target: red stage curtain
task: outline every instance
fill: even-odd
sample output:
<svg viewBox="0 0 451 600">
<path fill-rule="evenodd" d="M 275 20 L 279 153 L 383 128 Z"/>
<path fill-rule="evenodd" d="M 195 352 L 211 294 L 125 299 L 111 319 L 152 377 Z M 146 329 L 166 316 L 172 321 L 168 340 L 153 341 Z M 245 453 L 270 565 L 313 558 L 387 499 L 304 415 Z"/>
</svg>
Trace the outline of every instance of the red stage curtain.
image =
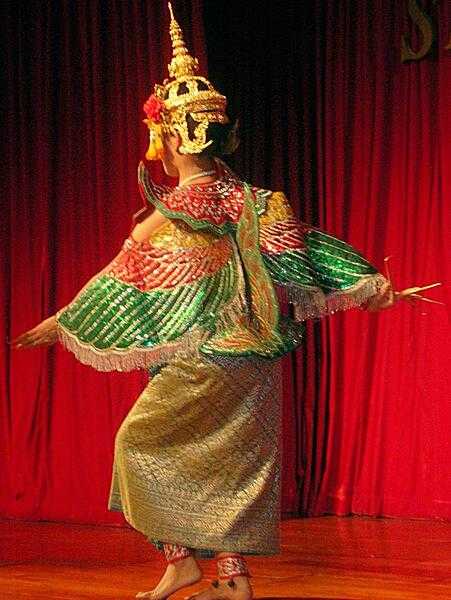
<svg viewBox="0 0 451 600">
<path fill-rule="evenodd" d="M 451 3 L 423 3 L 438 26 L 436 52 L 421 62 L 400 63 L 401 35 L 408 34 L 417 49 L 421 41 L 407 14 L 406 4 L 379 0 L 370 2 L 324 3 L 325 32 L 317 66 L 323 65 L 321 93 L 317 98 L 319 151 L 318 168 L 320 224 L 363 249 L 382 270 L 384 256 L 392 255 L 391 270 L 397 290 L 414 284 L 449 281 L 450 267 L 449 237 L 451 184 L 451 50 L 445 50 L 451 30 Z M 322 386 L 313 426 L 318 442 L 313 454 L 323 457 L 323 466 L 313 501 L 303 500 L 306 509 L 316 515 L 320 513 L 451 517 L 450 424 L 449 332 L 445 307 L 420 302 L 415 308 L 404 304 L 390 311 L 371 316 L 355 313 L 329 320 L 323 332 L 323 359 L 319 376 Z M 449 299 L 449 288 L 425 293 L 440 300 Z"/>
<path fill-rule="evenodd" d="M 320 226 L 359 248 L 382 271 L 384 257 L 392 254 L 391 267 L 395 288 L 449 280 L 450 259 L 449 240 L 451 181 L 451 49 L 445 49 L 451 34 L 451 3 L 423 3 L 437 31 L 433 52 L 420 62 L 400 63 L 401 35 L 408 34 L 416 50 L 424 40 L 408 16 L 407 3 L 384 0 L 331 2 L 287 2 L 276 0 L 259 12 L 249 5 L 221 2 L 221 10 L 205 2 L 210 76 L 221 84 L 243 125 L 243 143 L 233 164 L 256 184 L 285 191 L 301 218 Z M 423 303 L 411 307 L 405 303 L 385 312 L 370 314 L 356 310 L 332 316 L 319 325 L 311 325 L 305 349 L 285 361 L 285 457 L 283 466 L 284 510 L 297 514 L 316 515 L 327 513 L 451 518 L 450 437 L 449 334 L 445 307 Z M 428 295 L 445 302 L 449 288 L 432 290 Z M 221 38 L 213 33 L 225 22 Z"/>
<path fill-rule="evenodd" d="M 233 163 L 244 178 L 287 193 L 300 216 L 351 242 L 382 269 L 384 256 L 391 254 L 396 287 L 446 280 L 450 262 L 445 233 L 449 218 L 451 135 L 451 50 L 445 50 L 451 28 L 451 11 L 445 2 L 433 6 L 433 19 L 439 24 L 435 54 L 418 63 L 400 64 L 400 34 L 412 32 L 413 43 L 419 43 L 401 2 L 286 3 L 277 1 L 257 12 L 247 5 L 219 0 L 204 4 L 204 23 L 208 39 L 211 77 L 230 98 L 232 111 L 242 122 L 242 145 Z M 7 85 L 3 142 L 7 179 L 2 204 L 9 219 L 1 219 L 3 285 L 0 294 L 6 317 L 0 324 L 2 338 L 16 336 L 69 301 L 84 282 L 112 258 L 129 230 L 131 214 L 140 206 L 135 171 L 148 143 L 141 109 L 154 81 L 162 81 L 169 59 L 166 2 L 82 2 L 74 3 L 35 2 L 2 8 Z M 376 315 L 353 310 L 310 326 L 305 349 L 285 360 L 285 439 L 283 509 L 304 516 L 322 513 L 449 517 L 451 500 L 449 428 L 448 342 L 444 307 L 424 304 L 414 307 L 403 305 Z M 5 345 L 0 382 L 0 452 L 9 458 L 0 470 L 0 515 L 8 517 L 122 524 L 122 516 L 106 511 L 115 431 L 145 382 L 139 374 L 102 374 L 80 364 L 60 347 L 11 352 Z M 199 0 L 174 5 L 195 54 L 205 60 Z M 445 289 L 429 294 L 443 301 Z"/>
<path fill-rule="evenodd" d="M 137 167 L 147 148 L 148 136 L 142 105 L 153 89 L 153 83 L 163 81 L 171 55 L 166 1 L 107 2 L 85 0 L 74 2 L 47 2 L 5 3 L 1 6 L 8 95 L 6 99 L 3 162 L 7 164 L 8 187 L 1 203 L 11 219 L 2 232 L 2 269 L 6 284 L 0 288 L 5 312 L 1 333 L 2 341 L 29 328 L 67 304 L 84 283 L 114 257 L 130 230 L 132 214 L 142 207 L 137 184 Z M 121 515 L 107 511 L 106 504 L 110 481 L 115 431 L 145 384 L 146 377 L 140 374 L 101 373 L 81 364 L 60 347 L 12 351 L 6 346 L 2 354 L 0 442 L 2 456 L 8 455 L 0 469 L 0 514 L 9 517 L 89 522 L 124 522 Z M 188 42 L 205 69 L 205 51 L 200 1 L 173 3 Z"/>
</svg>

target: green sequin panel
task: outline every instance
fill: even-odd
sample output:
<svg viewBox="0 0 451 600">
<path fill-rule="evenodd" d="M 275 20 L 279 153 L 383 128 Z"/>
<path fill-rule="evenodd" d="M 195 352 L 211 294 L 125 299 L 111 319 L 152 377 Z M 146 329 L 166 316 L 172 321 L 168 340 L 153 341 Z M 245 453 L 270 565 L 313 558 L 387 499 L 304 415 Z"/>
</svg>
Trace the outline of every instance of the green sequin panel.
<svg viewBox="0 0 451 600">
<path fill-rule="evenodd" d="M 316 286 L 316 274 L 312 266 L 306 253 L 300 250 L 289 250 L 280 254 L 263 255 L 264 262 L 273 280 L 277 283 L 282 284 L 293 283 L 305 286 Z"/>
<path fill-rule="evenodd" d="M 313 230 L 305 235 L 305 249 L 300 250 L 296 249 L 286 251 L 277 255 L 264 255 L 264 261 L 274 281 L 280 284 L 296 284 L 301 286 L 316 287 L 323 289 L 326 293 L 337 290 L 344 290 L 354 285 L 364 276 L 377 273 L 377 269 L 372 265 L 355 249 L 350 245 L 326 233 L 317 230 Z"/>
<path fill-rule="evenodd" d="M 212 329 L 219 312 L 236 292 L 236 277 L 233 264 L 229 263 L 216 273 L 184 286 L 171 290 L 163 290 L 144 292 L 108 276 L 103 276 L 91 284 L 59 317 L 60 324 L 80 341 L 101 350 L 111 348 L 126 349 L 132 346 L 151 347 L 174 340 L 179 337 L 195 324 Z"/>
</svg>

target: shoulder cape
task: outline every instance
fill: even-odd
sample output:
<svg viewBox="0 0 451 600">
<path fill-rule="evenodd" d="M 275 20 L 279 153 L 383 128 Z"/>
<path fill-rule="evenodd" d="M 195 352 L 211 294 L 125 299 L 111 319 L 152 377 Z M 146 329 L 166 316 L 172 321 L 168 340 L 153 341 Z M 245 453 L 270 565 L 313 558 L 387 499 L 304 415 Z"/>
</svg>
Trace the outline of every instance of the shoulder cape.
<svg viewBox="0 0 451 600">
<path fill-rule="evenodd" d="M 260 218 L 260 247 L 264 262 L 273 281 L 282 291 L 282 296 L 294 305 L 297 320 L 320 317 L 341 310 L 359 306 L 375 295 L 386 280 L 370 262 L 354 247 L 316 227 L 303 223 L 296 218 L 292 209 L 283 193 L 275 191 L 268 200 L 264 214 Z"/>
<path fill-rule="evenodd" d="M 124 371 L 167 363 L 175 355 L 197 352 L 213 356 L 258 356 L 273 359 L 297 347 L 303 340 L 303 320 L 359 304 L 375 293 L 385 279 L 355 249 L 334 237 L 297 221 L 284 195 L 253 187 L 241 181 L 223 165 L 225 175 L 212 186 L 211 200 L 153 184 L 142 162 L 138 174 L 141 194 L 171 221 L 165 232 L 157 231 L 148 242 L 137 242 L 130 237 L 125 240 L 121 252 L 106 273 L 96 279 L 65 308 L 57 314 L 59 339 L 81 361 L 98 369 Z M 276 293 L 281 290 L 296 307 L 295 319 L 282 315 Z"/>
</svg>

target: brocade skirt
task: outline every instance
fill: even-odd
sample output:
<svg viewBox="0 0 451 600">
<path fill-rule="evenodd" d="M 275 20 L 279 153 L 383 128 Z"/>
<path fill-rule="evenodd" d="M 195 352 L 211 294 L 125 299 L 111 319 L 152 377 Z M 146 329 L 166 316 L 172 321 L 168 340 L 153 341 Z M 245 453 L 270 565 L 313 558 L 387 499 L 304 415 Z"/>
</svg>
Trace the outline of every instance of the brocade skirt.
<svg viewBox="0 0 451 600">
<path fill-rule="evenodd" d="M 276 554 L 280 552 L 280 490 L 281 422 L 280 360 L 237 358 L 207 358 L 196 357 L 177 359 L 161 368 L 138 398 L 117 432 L 111 485 L 108 508 L 123 512 L 126 520 L 160 549 L 163 542 L 177 543 L 194 549 L 198 557 L 210 557 L 217 551 L 234 551 L 246 554 Z"/>
</svg>

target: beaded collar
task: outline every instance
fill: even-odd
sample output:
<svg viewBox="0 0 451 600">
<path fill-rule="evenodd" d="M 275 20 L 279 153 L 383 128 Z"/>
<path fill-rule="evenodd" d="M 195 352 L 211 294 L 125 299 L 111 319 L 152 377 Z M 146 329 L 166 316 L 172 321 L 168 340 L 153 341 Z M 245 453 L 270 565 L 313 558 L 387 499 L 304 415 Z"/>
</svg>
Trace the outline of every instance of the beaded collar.
<svg viewBox="0 0 451 600">
<path fill-rule="evenodd" d="M 141 194 L 145 202 L 149 202 L 169 218 L 182 219 L 195 229 L 205 228 L 217 233 L 221 234 L 228 230 L 234 229 L 241 215 L 244 199 L 244 182 L 222 161 L 215 157 L 218 173 L 218 178 L 212 182 L 172 188 L 168 186 L 155 184 L 143 162 L 139 163 L 138 174 L 138 181 Z M 257 212 L 261 213 L 265 209 L 267 198 L 271 195 L 271 191 L 250 186 L 255 200 Z"/>
</svg>

